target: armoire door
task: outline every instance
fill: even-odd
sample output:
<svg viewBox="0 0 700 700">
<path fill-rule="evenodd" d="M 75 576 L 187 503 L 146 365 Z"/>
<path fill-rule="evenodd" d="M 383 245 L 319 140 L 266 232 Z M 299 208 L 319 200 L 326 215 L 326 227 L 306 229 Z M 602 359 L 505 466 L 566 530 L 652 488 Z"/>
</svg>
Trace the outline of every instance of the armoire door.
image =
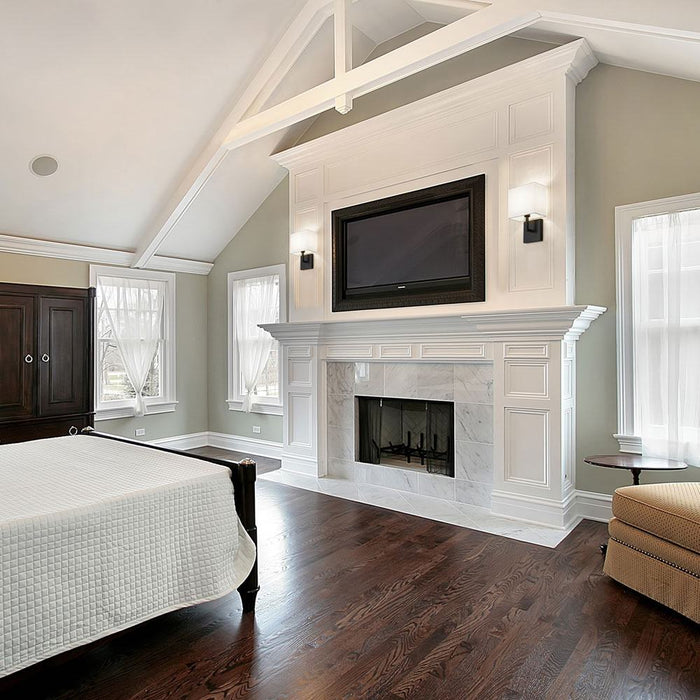
<svg viewBox="0 0 700 700">
<path fill-rule="evenodd" d="M 0 419 L 32 416 L 34 405 L 34 377 L 36 362 L 34 347 L 34 298 L 26 296 L 0 295 Z"/>
<path fill-rule="evenodd" d="M 39 373 L 38 390 L 38 416 L 48 416 L 84 412 L 88 401 L 86 394 L 90 385 L 88 374 L 89 368 L 85 335 L 86 317 L 86 305 L 83 299 L 40 297 L 39 302 L 39 340 L 36 359 Z"/>
</svg>

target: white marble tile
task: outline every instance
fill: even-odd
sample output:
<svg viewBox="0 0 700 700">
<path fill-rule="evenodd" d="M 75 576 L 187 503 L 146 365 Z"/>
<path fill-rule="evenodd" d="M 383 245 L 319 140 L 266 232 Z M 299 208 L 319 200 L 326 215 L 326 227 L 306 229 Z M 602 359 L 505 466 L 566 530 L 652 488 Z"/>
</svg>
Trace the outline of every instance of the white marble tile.
<svg viewBox="0 0 700 700">
<path fill-rule="evenodd" d="M 455 439 L 482 443 L 493 444 L 493 406 L 481 404 L 467 404 L 455 403 L 456 431 Z"/>
<path fill-rule="evenodd" d="M 455 479 L 450 477 L 427 473 L 425 474 L 419 474 L 419 494 L 449 501 L 455 500 Z"/>
<path fill-rule="evenodd" d="M 403 512 L 408 508 L 408 503 L 403 497 L 401 493 L 393 489 L 369 484 L 357 484 L 358 494 L 359 500 L 365 503 Z"/>
<path fill-rule="evenodd" d="M 456 364 L 454 368 L 454 400 L 459 403 L 478 403 L 493 404 L 493 364 Z"/>
<path fill-rule="evenodd" d="M 355 464 L 351 461 L 330 458 L 328 461 L 328 475 L 335 478 L 348 479 L 346 480 L 355 481 Z"/>
<path fill-rule="evenodd" d="M 416 394 L 417 398 L 422 399 L 448 401 L 453 401 L 454 397 L 454 366 L 451 364 L 421 363 L 416 365 L 417 369 L 416 378 L 417 385 L 416 390 Z"/>
<path fill-rule="evenodd" d="M 348 461 L 354 461 L 354 430 L 329 427 L 327 430 L 327 455 L 329 459 L 336 459 Z"/>
<path fill-rule="evenodd" d="M 385 396 L 384 387 L 385 382 L 384 377 L 384 363 L 354 363 L 354 387 L 355 395 L 364 396 Z"/>
<path fill-rule="evenodd" d="M 491 515 L 487 508 L 458 502 L 453 502 L 408 492 L 401 492 L 388 488 L 330 477 L 320 479 L 282 470 L 278 470 L 258 476 L 261 481 L 270 481 L 381 507 L 434 520 L 552 548 L 557 546 L 571 531 L 533 525 L 512 519 Z"/>
<path fill-rule="evenodd" d="M 328 426 L 337 428 L 350 429 L 354 429 L 354 410 L 355 400 L 352 396 L 337 394 L 329 394 L 327 398 L 327 420 Z"/>
<path fill-rule="evenodd" d="M 318 484 L 318 491 L 330 495 L 356 501 L 358 500 L 358 488 L 355 482 L 343 479 L 327 478 L 322 478 L 317 480 Z"/>
<path fill-rule="evenodd" d="M 418 385 L 417 382 L 417 364 L 385 363 L 384 373 L 385 395 L 389 398 L 416 398 Z"/>
<path fill-rule="evenodd" d="M 419 473 L 389 466 L 373 465 L 368 467 L 367 479 L 368 483 L 404 491 L 418 493 L 419 489 Z"/>
<path fill-rule="evenodd" d="M 455 479 L 455 497 L 458 502 L 482 507 L 489 508 L 491 503 L 491 499 L 492 485 L 473 481 L 468 481 L 460 479 Z"/>
<path fill-rule="evenodd" d="M 352 395 L 354 388 L 354 364 L 343 362 L 327 362 L 327 393 L 338 395 Z"/>
<path fill-rule="evenodd" d="M 456 440 L 455 469 L 455 476 L 459 479 L 488 483 L 493 483 L 493 445 Z"/>
</svg>

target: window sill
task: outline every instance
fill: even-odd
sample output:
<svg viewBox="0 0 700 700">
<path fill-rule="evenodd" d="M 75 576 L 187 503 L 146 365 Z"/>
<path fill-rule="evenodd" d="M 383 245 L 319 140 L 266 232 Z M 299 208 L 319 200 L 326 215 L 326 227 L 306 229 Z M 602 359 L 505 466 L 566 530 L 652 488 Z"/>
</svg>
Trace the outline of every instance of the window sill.
<svg viewBox="0 0 700 700">
<path fill-rule="evenodd" d="M 251 406 L 251 413 L 274 415 L 283 415 L 283 407 L 280 405 L 255 403 Z M 227 400 L 228 408 L 231 411 L 243 411 L 243 402 L 239 400 L 231 400 Z"/>
<path fill-rule="evenodd" d="M 124 418 L 134 417 L 134 407 L 124 407 L 104 409 L 97 410 L 95 414 L 95 421 L 100 421 Z M 145 408 L 145 416 L 149 415 L 172 412 L 176 411 L 177 401 L 147 404 Z"/>
<path fill-rule="evenodd" d="M 642 454 L 642 443 L 640 437 L 620 434 L 614 434 L 614 438 L 619 442 L 619 451 L 625 453 Z"/>
</svg>

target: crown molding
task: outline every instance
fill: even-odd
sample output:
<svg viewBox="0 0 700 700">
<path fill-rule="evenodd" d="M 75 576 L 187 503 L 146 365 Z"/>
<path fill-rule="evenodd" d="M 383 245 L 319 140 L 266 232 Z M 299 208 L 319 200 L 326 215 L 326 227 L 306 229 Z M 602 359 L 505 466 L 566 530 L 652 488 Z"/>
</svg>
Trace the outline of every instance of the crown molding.
<svg viewBox="0 0 700 700">
<path fill-rule="evenodd" d="M 82 245 L 0 234 L 0 252 L 28 255 L 128 267 L 133 265 L 136 257 L 133 252 Z M 151 259 L 144 269 L 207 275 L 213 266 L 213 263 L 160 256 L 155 255 Z"/>
</svg>

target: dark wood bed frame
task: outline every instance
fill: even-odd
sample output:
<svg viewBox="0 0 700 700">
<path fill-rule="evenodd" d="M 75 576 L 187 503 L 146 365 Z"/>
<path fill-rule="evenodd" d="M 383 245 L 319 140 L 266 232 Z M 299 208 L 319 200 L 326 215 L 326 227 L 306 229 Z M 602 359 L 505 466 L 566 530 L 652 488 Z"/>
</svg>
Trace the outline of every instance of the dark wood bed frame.
<svg viewBox="0 0 700 700">
<path fill-rule="evenodd" d="M 255 506 L 256 462 L 248 458 L 237 462 L 233 462 L 220 459 L 193 454 L 179 450 L 153 445 L 96 431 L 90 427 L 86 427 L 81 432 L 86 435 L 122 442 L 168 453 L 208 462 L 230 468 L 234 491 L 235 509 L 244 527 L 256 546 L 256 553 L 254 565 L 249 575 L 238 588 L 242 603 L 244 613 L 254 611 L 257 594 L 259 590 L 258 575 L 257 534 Z"/>
</svg>

